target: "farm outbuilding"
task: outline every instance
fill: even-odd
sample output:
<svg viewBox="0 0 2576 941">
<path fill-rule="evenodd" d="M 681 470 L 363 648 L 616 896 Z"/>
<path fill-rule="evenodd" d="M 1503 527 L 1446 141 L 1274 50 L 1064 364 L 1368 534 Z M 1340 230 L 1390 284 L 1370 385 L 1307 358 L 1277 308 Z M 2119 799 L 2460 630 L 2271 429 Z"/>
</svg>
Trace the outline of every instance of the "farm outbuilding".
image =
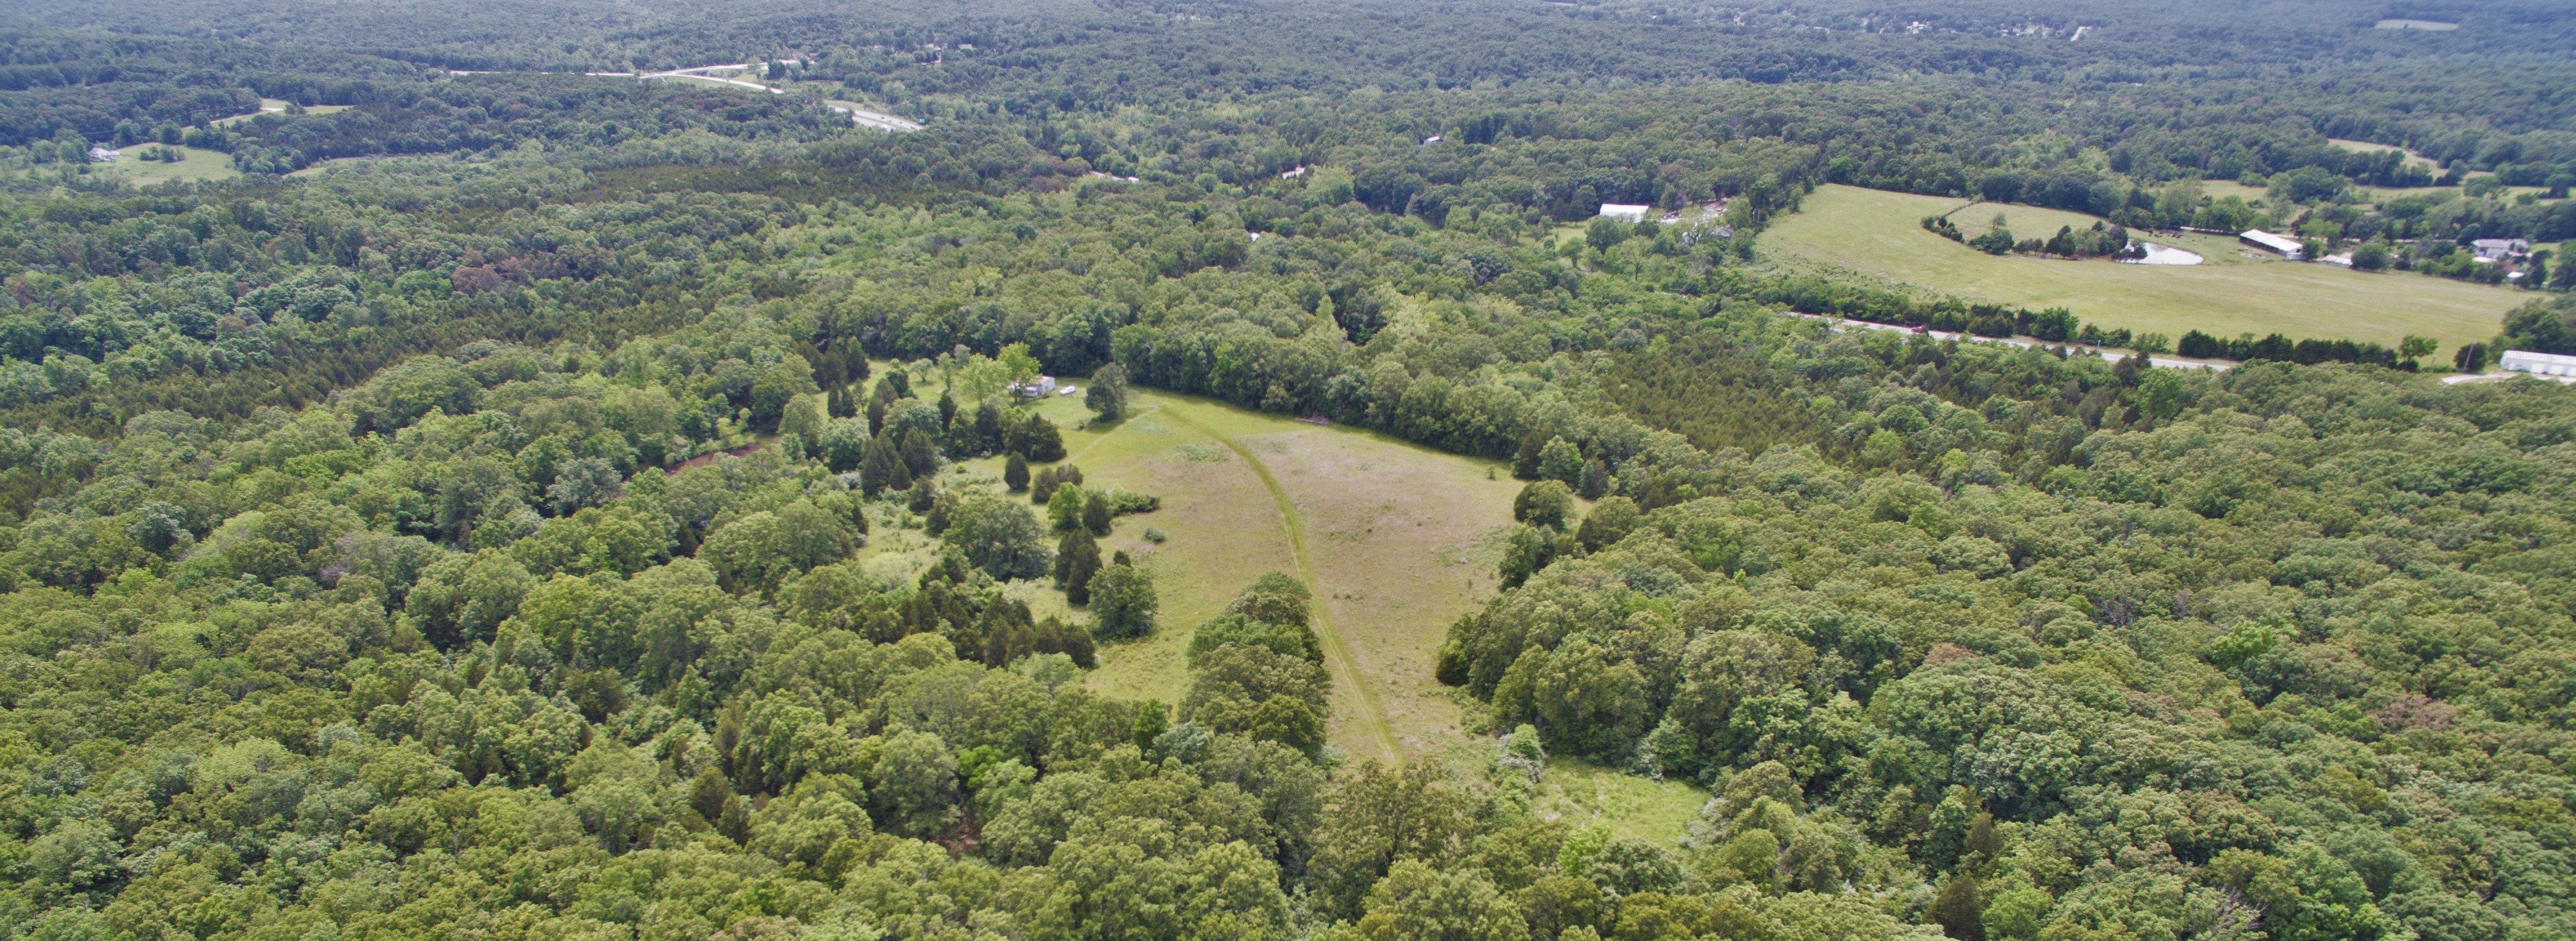
<svg viewBox="0 0 2576 941">
<path fill-rule="evenodd" d="M 2280 254 L 2290 260 L 2304 260 L 2304 245 L 2295 237 L 2254 229 L 2239 233 L 2240 242 Z"/>
<path fill-rule="evenodd" d="M 1650 210 L 1650 206 L 1639 204 L 1602 203 L 1599 210 L 1599 216 L 1632 223 L 1643 222 Z"/>
<path fill-rule="evenodd" d="M 2478 259 L 2491 261 L 2507 259 L 2529 255 L 2532 249 L 2528 240 L 2506 238 L 2504 239 L 2474 239 L 2471 244 Z"/>
<path fill-rule="evenodd" d="M 2576 377 L 2576 356 L 2517 350 L 2508 350 L 2501 355 L 2498 365 L 2504 371 L 2551 377 Z"/>
</svg>

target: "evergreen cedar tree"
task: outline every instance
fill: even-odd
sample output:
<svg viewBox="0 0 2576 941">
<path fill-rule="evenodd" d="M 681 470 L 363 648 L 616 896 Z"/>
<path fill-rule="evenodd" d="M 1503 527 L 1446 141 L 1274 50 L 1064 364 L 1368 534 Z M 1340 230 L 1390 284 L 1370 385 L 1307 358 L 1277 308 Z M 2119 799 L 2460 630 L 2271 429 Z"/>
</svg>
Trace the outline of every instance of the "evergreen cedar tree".
<svg viewBox="0 0 2576 941">
<path fill-rule="evenodd" d="M 1124 415 L 1127 407 L 1128 381 L 1126 370 L 1116 362 L 1110 362 L 1094 371 L 1085 394 L 1085 406 L 1104 421 L 1115 421 Z"/>
<path fill-rule="evenodd" d="M 2263 938 L 2564 937 L 2569 646 L 2564 393 L 2540 382 L 2446 385 L 2383 365 L 2484 367 L 2505 349 L 2576 353 L 2563 258 L 2480 263 L 2475 239 L 2576 236 L 2558 71 L 2564 16 L 2424 35 L 2304 29 L 2299 8 L 2122 7 L 2112 42 L 2008 34 L 2026 15 L 1976 7 L 1925 36 L 1838 29 L 1854 56 L 1806 56 L 1814 15 L 1705 26 L 1493 8 L 1406 11 L 1417 31 L 1302 7 L 1179 24 L 1152 10 L 998 11 L 924 67 L 913 26 L 824 27 L 762 73 L 931 119 L 915 134 L 864 132 L 801 96 L 536 74 L 425 75 L 416 59 L 470 45 L 442 26 L 242 12 L 276 47 L 207 39 L 194 8 L 145 5 L 119 39 L 27 28 L 0 89 L 0 570 L 6 919 L 28 937 L 963 935 L 999 926 L 1026 938 Z M 1309 586 L 1274 572 L 1200 624 L 1162 625 L 1152 560 L 1099 545 L 1147 497 L 1086 485 L 1045 405 L 922 383 L 996 367 L 1090 377 L 1083 406 L 1114 423 L 1133 385 L 1362 428 L 1511 467 L 1527 483 L 1502 542 L 1501 591 L 1455 623 L 1428 669 L 1504 740 L 1433 762 L 1339 756 Z M 2380 273 L 2501 284 L 2497 336 L 2447 351 L 2392 337 L 2157 335 L 1765 264 L 1762 229 L 1827 182 L 2087 212 L 2106 224 L 1987 238 L 1985 249 L 2088 257 L 2133 230 L 2291 223 Z M 488 11 L 468 70 L 609 71 L 721 61 L 742 47 L 732 13 L 634 36 L 543 2 Z M 1533 811 L 1568 760 L 1706 788 L 1683 837 L 1653 841 Z M 1873 332 L 1837 335 L 1778 310 L 2244 361 L 2219 375 Z M 1105 650 L 1169 627 L 1189 629 L 1175 703 L 1103 697 L 1081 680 Z M 139 189 L 79 155 L 149 142 L 249 180 Z M 1671 226 L 1591 222 L 1600 202 L 1722 208 Z M 858 550 L 914 525 L 938 541 L 901 572 Z M 2179 63 L 2207 78 L 2068 90 L 2066 80 Z M 2414 145 L 2441 166 L 2334 145 L 2325 127 Z M 278 178 L 325 158 L 411 155 L 314 182 Z M 951 467 L 1001 455 L 1001 489 Z M 2263 194 L 2211 196 L 2197 181 L 2251 181 Z M 1177 29 L 1222 53 L 1172 55 Z"/>
</svg>

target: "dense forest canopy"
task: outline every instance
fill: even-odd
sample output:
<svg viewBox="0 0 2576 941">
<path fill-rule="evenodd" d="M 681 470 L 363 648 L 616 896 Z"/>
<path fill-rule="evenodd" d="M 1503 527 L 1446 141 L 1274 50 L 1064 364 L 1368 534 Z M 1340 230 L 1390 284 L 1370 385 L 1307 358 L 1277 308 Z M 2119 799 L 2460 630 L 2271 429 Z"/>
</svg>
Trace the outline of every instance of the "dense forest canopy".
<svg viewBox="0 0 2576 941">
<path fill-rule="evenodd" d="M 2576 15 L 2553 3 L 1595 3 L 441 4 L 106 0 L 0 9 L 0 938 L 1663 939 L 2537 939 L 2576 936 L 2576 395 L 2545 381 L 2443 383 L 2509 349 L 2576 354 L 2576 271 L 2544 246 L 2576 235 Z M 1082 378 L 1092 428 L 1114 428 L 1147 390 L 1367 431 L 1474 459 L 1524 484 L 1487 548 L 1500 577 L 1414 670 L 1464 712 L 1451 740 L 1385 764 L 1336 748 L 1327 599 L 1293 572 L 1213 587 L 1223 613 L 1177 624 L 1154 564 L 1116 547 L 1162 500 L 1102 482 L 1020 389 L 1041 373 Z M 2168 338 L 1775 263 L 1762 233 L 1828 182 L 2082 212 L 2137 231 L 2276 225 L 2422 275 L 2504 282 L 2477 239 L 2533 240 L 2491 344 L 2444 352 L 2409 337 L 2184 336 L 2225 370 L 2153 366 Z M 1584 767 L 1701 789 L 1690 820 L 1612 828 L 1540 810 L 1542 789 Z M 1091 671 L 1152 637 L 1187 637 L 1171 703 L 1103 695 Z M 224 171 L 147 185 L 91 147 L 180 155 Z M 610 74 L 732 63 L 758 88 Z M 2007 338 L 2020 346 L 1831 324 L 1817 314 Z M 850 125 L 852 105 L 922 122 L 907 134 Z M 1644 222 L 1598 218 L 1602 203 L 1646 204 Z"/>
</svg>

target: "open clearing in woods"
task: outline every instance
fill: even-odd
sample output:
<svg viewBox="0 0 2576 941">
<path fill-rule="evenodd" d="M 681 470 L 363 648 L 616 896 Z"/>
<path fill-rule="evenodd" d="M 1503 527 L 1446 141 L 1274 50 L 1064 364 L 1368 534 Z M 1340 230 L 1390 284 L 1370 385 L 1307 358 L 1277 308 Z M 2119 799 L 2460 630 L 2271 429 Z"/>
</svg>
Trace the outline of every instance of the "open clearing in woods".
<svg viewBox="0 0 2576 941">
<path fill-rule="evenodd" d="M 2321 263 L 2296 263 L 2247 257 L 2230 239 L 2212 236 L 2149 239 L 2201 253 L 2208 261 L 2195 266 L 2155 266 L 1986 255 L 1921 229 L 1920 218 L 1959 210 L 1965 200 L 1828 185 L 1808 195 L 1798 213 L 1784 217 L 1760 236 L 1758 244 L 1785 268 L 1824 267 L 1976 300 L 2029 308 L 2066 307 L 2088 322 L 2177 337 L 2193 328 L 2225 338 L 2243 332 L 2375 342 L 2393 347 L 2406 333 L 2435 337 L 2447 349 L 2497 334 L 2504 313 L 2529 299 L 2529 293 L 2402 272 L 2360 272 Z M 1961 227 L 1980 232 L 1999 210 L 2018 236 L 2046 238 L 2063 225 L 2090 226 L 2095 217 L 2035 207 L 1977 204 L 1950 216 Z"/>
<path fill-rule="evenodd" d="M 142 160 L 142 153 L 158 144 L 133 144 L 120 149 L 118 158 L 108 166 L 124 174 L 137 185 L 148 185 L 171 180 L 217 180 L 234 178 L 242 174 L 230 164 L 230 155 L 219 151 L 195 147 L 172 147 L 166 148 L 183 152 L 186 158 L 176 164 Z"/>
<path fill-rule="evenodd" d="M 1127 551 L 1152 575 L 1161 601 L 1156 633 L 1147 639 L 1104 645 L 1088 684 L 1107 695 L 1179 704 L 1190 676 L 1184 656 L 1191 632 L 1261 573 L 1280 570 L 1308 581 L 1334 684 L 1329 740 L 1355 758 L 1386 760 L 1429 753 L 1461 742 L 1460 707 L 1433 678 L 1433 658 L 1450 622 L 1494 594 L 1501 534 L 1510 525 L 1510 501 L 1520 485 L 1501 464 L 1432 451 L 1358 429 L 1313 425 L 1188 396 L 1132 389 L 1132 414 L 1112 425 L 1087 429 L 1079 396 L 1052 397 L 1035 406 L 1062 427 L 1070 461 L 1083 469 L 1086 485 L 1155 494 L 1163 501 L 1158 512 L 1120 518 L 1103 551 Z M 926 542 L 918 531 L 886 536 L 868 554 L 896 567 L 927 560 Z M 1012 588 L 1038 612 L 1084 619 L 1039 582 Z M 962 480 L 997 481 L 1000 459 L 967 462 Z M 1160 545 L 1142 538 L 1149 526 L 1167 535 Z"/>
<path fill-rule="evenodd" d="M 1637 837 L 1670 847 L 1687 834 L 1688 825 L 1709 798 L 1709 792 L 1679 780 L 1655 780 L 1567 759 L 1550 758 L 1538 786 L 1532 809 L 1544 820 L 1564 822 L 1577 831 L 1597 826 L 1607 828 L 1614 837 Z"/>
</svg>

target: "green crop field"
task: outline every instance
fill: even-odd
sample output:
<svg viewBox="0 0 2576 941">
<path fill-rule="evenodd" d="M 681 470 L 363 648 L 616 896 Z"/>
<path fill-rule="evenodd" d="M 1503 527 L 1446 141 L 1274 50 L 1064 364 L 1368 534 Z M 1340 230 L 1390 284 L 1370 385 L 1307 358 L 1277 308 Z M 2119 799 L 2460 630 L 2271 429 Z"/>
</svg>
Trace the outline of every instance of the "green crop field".
<svg viewBox="0 0 2576 941">
<path fill-rule="evenodd" d="M 1775 263 L 1788 270 L 1821 269 L 1859 274 L 1972 299 L 2026 307 L 2066 306 L 2090 323 L 2175 336 L 2194 329 L 2223 336 L 2246 332 L 2393 343 L 2406 334 L 2430 335 L 2449 347 L 2494 336 L 2504 313 L 2528 299 L 2528 293 L 2401 272 L 2358 272 L 2334 266 L 2274 260 L 2243 249 L 2225 237 L 2188 235 L 2157 240 L 2200 253 L 2208 260 L 2196 266 L 2158 266 L 1985 255 L 1919 228 L 1921 217 L 1961 209 L 1951 219 L 1975 233 L 2001 211 L 2017 235 L 2045 237 L 2062 225 L 2091 226 L 2096 217 L 2035 207 L 1983 204 L 1961 208 L 1963 200 L 1828 185 L 1807 196 L 1801 210 L 1765 231 L 1760 243 Z"/>
</svg>

